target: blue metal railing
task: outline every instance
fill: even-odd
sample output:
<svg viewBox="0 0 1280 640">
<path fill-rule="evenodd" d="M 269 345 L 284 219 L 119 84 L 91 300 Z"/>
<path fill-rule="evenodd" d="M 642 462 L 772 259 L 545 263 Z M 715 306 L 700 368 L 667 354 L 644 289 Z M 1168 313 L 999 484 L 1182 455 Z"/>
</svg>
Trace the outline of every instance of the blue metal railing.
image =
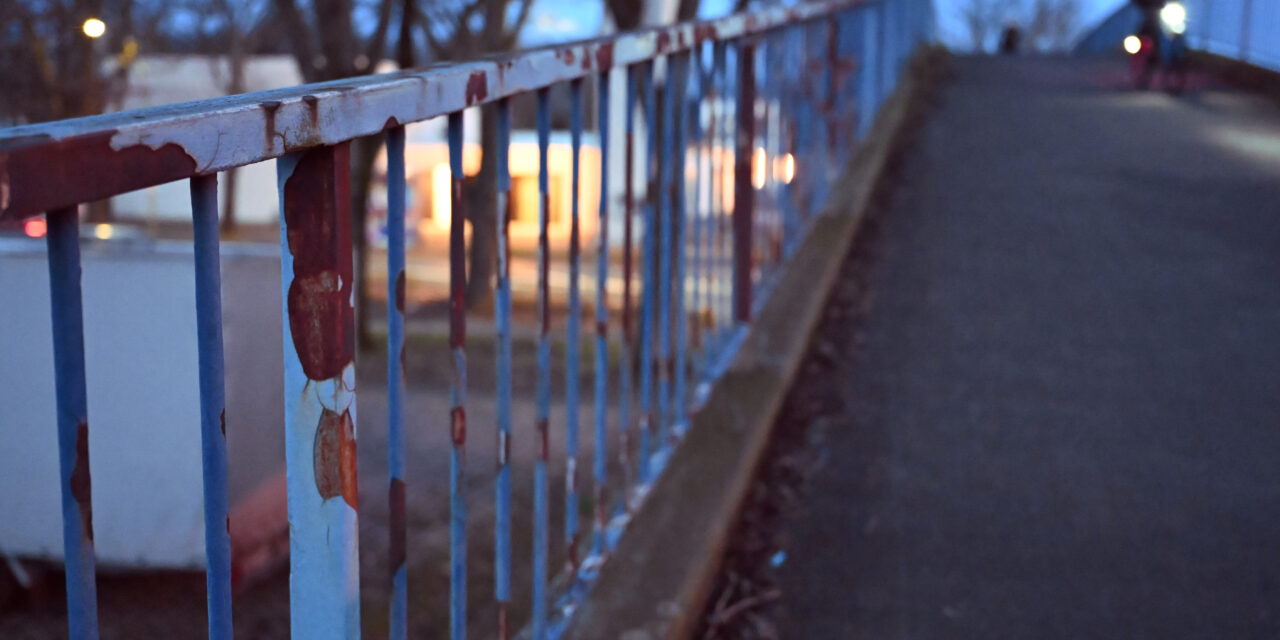
<svg viewBox="0 0 1280 640">
<path fill-rule="evenodd" d="M 390 635 L 403 639 L 409 626 L 405 465 L 405 124 L 445 115 L 452 191 L 449 233 L 449 341 L 453 374 L 449 424 L 450 637 L 467 637 L 467 515 L 466 200 L 463 196 L 463 110 L 495 102 L 496 126 L 496 443 L 494 482 L 494 594 L 499 638 L 509 636 L 514 534 L 533 535 L 530 632 L 537 638 L 554 637 L 589 584 L 746 331 L 778 272 L 829 198 L 832 183 L 897 78 L 911 49 L 932 33 L 930 0 L 835 0 L 636 32 L 468 63 L 352 79 L 162 108 L 16 128 L 0 132 L 0 221 L 47 214 L 69 625 L 72 639 L 98 636 L 76 205 L 164 182 L 189 178 L 193 216 L 209 624 L 210 638 L 231 638 L 232 623 L 216 173 L 258 161 L 277 159 L 284 339 L 291 632 L 297 639 L 360 636 L 356 466 L 357 437 L 352 243 L 348 141 L 373 134 L 386 137 L 388 186 L 387 313 Z M 513 422 L 510 138 L 512 97 L 535 93 L 538 148 L 537 363 L 532 532 L 513 532 L 511 443 L 519 431 Z M 568 588 L 552 591 L 550 496 L 552 369 L 550 89 L 567 83 L 572 157 L 566 328 L 564 539 Z M 579 418 L 582 243 L 580 217 L 584 88 L 593 85 L 600 154 L 595 254 L 590 531 L 579 521 Z M 610 394 L 611 348 L 619 352 L 616 394 Z M 615 254 L 621 253 L 621 284 L 609 284 Z M 610 338 L 611 309 L 619 314 L 620 336 Z M 618 127 L 625 145 L 610 147 L 611 127 Z"/>
</svg>

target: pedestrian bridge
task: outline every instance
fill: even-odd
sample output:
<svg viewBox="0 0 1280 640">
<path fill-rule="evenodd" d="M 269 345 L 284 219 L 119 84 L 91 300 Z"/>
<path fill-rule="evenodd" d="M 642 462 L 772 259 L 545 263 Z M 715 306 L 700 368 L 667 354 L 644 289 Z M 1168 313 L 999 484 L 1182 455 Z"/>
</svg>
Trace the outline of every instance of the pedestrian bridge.
<svg viewBox="0 0 1280 640">
<path fill-rule="evenodd" d="M 1280 316 L 1275 249 L 1280 245 L 1280 109 L 1260 93 L 1225 81 L 1233 57 L 1217 39 L 1181 96 L 1133 90 L 1120 57 L 952 57 L 932 47 L 933 11 L 923 0 L 807 4 L 452 65 L 0 132 L 0 220 L 44 219 L 54 380 L 48 423 L 23 427 L 8 442 L 56 441 L 66 606 L 0 614 L 0 636 L 70 637 L 531 637 L 535 638 L 782 637 L 1268 637 L 1280 631 L 1280 470 L 1280 342 L 1269 337 Z M 99 487 L 116 481 L 91 472 L 90 452 L 128 450 L 140 461 L 169 453 L 121 439 L 92 419 L 101 400 L 88 336 L 101 317 L 82 299 L 80 204 L 172 180 L 190 181 L 197 407 L 192 423 L 163 425 L 199 434 L 204 575 L 98 573 L 95 546 L 145 527 L 94 528 Z M 268 159 L 278 164 L 280 286 L 262 301 L 278 313 L 283 385 L 259 390 L 284 398 L 282 425 L 229 422 L 223 336 L 229 273 L 218 231 L 218 173 Z M 404 125 L 446 117 L 451 163 L 449 246 L 433 261 L 407 263 L 449 274 L 440 336 L 415 337 L 406 298 Z M 270 428 L 283 437 L 289 571 L 241 575 L 226 454 L 239 429 Z M 388 247 L 379 260 L 386 345 L 357 346 L 349 148 L 372 140 L 387 146 Z M 516 278 L 508 233 L 510 120 L 523 95 L 532 94 L 540 153 L 540 233 L 529 272 Z M 494 124 L 493 211 L 468 213 L 463 181 L 463 111 L 482 108 Z M 572 230 L 558 248 L 547 234 L 553 95 L 568 98 Z M 493 233 L 496 273 L 492 308 L 467 305 L 468 260 L 483 229 Z M 599 139 L 597 211 L 578 210 L 581 137 L 594 128 Z M 776 509 L 796 495 L 792 517 L 762 523 L 747 514 Z M 1276 82 L 1266 69 L 1243 67 L 1259 86 Z M 578 221 L 590 215 L 598 232 L 586 242 Z"/>
</svg>

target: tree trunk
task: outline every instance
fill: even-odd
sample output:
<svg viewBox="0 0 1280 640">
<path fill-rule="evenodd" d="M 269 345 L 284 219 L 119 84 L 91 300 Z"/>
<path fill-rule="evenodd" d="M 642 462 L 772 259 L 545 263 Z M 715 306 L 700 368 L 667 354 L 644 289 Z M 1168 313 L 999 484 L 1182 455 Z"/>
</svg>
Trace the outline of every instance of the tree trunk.
<svg viewBox="0 0 1280 640">
<path fill-rule="evenodd" d="M 482 151 L 482 161 L 480 171 L 471 185 L 467 199 L 467 218 L 472 225 L 470 264 L 466 295 L 468 308 L 487 308 L 492 304 L 493 282 L 496 271 L 496 170 L 493 160 L 497 154 L 497 126 L 496 109 L 492 104 L 482 107 L 481 143 Z"/>
</svg>

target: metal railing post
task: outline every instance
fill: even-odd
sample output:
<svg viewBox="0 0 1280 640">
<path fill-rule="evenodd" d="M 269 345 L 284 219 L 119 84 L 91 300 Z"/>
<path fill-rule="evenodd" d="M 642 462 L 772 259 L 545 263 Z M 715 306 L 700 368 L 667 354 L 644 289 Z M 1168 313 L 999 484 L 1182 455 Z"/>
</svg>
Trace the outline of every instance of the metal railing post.
<svg viewBox="0 0 1280 640">
<path fill-rule="evenodd" d="M 233 634 L 231 600 L 231 556 L 229 531 L 224 371 L 219 235 L 216 174 L 193 177 L 190 182 L 192 207 L 196 313 L 199 371 L 207 601 L 209 638 L 213 640 L 230 639 Z"/>
<path fill-rule="evenodd" d="M 736 60 L 738 69 L 738 97 L 736 109 L 737 123 L 735 151 L 733 226 L 734 248 L 733 285 L 734 317 L 739 324 L 749 322 L 752 308 L 753 232 L 754 201 L 755 197 L 752 172 L 755 132 L 755 58 L 756 44 L 753 39 L 739 40 Z"/>
<path fill-rule="evenodd" d="M 291 633 L 294 638 L 359 638 L 360 631 L 357 503 L 356 410 L 352 243 L 350 213 L 349 144 L 313 148 L 281 157 L 278 163 L 284 306 L 284 382 L 288 508 L 290 531 L 290 597 Z"/>
<path fill-rule="evenodd" d="M 405 454 L 404 411 L 405 386 L 404 373 L 404 316 L 407 281 L 405 267 L 405 203 L 406 198 L 405 131 L 403 127 L 393 127 L 386 132 L 387 176 L 387 288 L 388 449 L 389 570 L 391 581 L 389 636 L 392 640 L 403 640 L 407 633 L 406 485 L 404 479 Z"/>
<path fill-rule="evenodd" d="M 69 638 L 73 640 L 95 640 L 99 637 L 95 572 L 95 560 L 88 436 L 78 211 L 74 206 L 47 213 L 47 238 L 57 413 L 57 433 L 61 485 L 64 559 L 67 596 Z"/>
</svg>

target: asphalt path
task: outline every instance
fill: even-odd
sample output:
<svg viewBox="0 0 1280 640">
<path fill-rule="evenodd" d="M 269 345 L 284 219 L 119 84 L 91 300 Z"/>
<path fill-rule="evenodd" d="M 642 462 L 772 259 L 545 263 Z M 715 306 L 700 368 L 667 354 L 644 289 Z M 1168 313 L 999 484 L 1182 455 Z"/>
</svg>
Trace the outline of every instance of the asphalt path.
<svg viewBox="0 0 1280 640">
<path fill-rule="evenodd" d="M 1280 184 L 1280 109 L 1248 94 L 1207 87 L 1182 97 L 1126 89 L 1122 64 L 1105 61 L 976 58 L 955 60 L 955 74 L 905 163 L 898 194 L 885 221 L 864 345 L 843 385 L 849 409 L 827 438 L 826 465 L 813 478 L 804 515 L 790 528 L 791 554 L 782 569 L 784 638 L 1280 638 Z"/>
</svg>

